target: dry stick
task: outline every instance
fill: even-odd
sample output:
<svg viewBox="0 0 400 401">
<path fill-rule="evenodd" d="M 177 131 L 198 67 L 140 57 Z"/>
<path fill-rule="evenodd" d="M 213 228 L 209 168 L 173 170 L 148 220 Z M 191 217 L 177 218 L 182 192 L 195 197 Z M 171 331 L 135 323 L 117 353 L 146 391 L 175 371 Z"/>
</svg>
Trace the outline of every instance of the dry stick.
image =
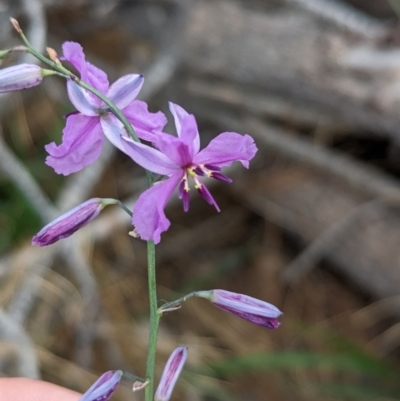
<svg viewBox="0 0 400 401">
<path fill-rule="evenodd" d="M 2 340 L 1 347 L 11 345 L 15 353 L 17 362 L 19 369 L 19 375 L 25 377 L 37 379 L 40 377 L 36 355 L 34 349 L 34 345 L 23 327 L 11 316 L 0 309 L 0 336 Z"/>
<path fill-rule="evenodd" d="M 30 42 L 39 52 L 43 52 L 45 48 L 46 44 L 46 40 L 47 24 L 44 7 L 41 0 L 22 0 L 22 5 L 24 13 L 27 18 L 29 22 L 27 33 L 27 37 L 29 38 Z M 23 57 L 23 62 L 27 62 L 31 63 L 34 59 L 36 63 L 39 61 L 27 53 Z"/>
<path fill-rule="evenodd" d="M 73 272 L 78 281 L 80 293 L 83 301 L 84 318 L 85 324 L 79 324 L 75 327 L 76 331 L 75 358 L 76 362 L 81 366 L 89 368 L 92 364 L 93 359 L 92 350 L 93 334 L 94 330 L 93 327 L 101 308 L 100 303 L 100 299 L 97 282 L 92 272 L 92 268 L 87 263 L 81 247 L 76 238 L 72 237 L 67 241 L 61 243 L 63 256 L 69 267 Z"/>
<path fill-rule="evenodd" d="M 0 169 L 5 175 L 21 192 L 29 201 L 31 206 L 44 222 L 49 222 L 57 216 L 57 211 L 54 207 L 49 199 L 43 192 L 26 168 L 14 155 L 2 138 L 2 130 L 0 126 Z"/>
<path fill-rule="evenodd" d="M 345 28 L 350 31 L 369 38 L 378 38 L 386 35 L 391 27 L 389 23 L 382 22 L 351 6 L 339 0 L 285 0 L 291 3 L 294 3 L 337 25 Z"/>
<path fill-rule="evenodd" d="M 287 133 L 289 132 L 270 124 L 264 124 L 255 119 L 251 119 L 244 122 L 244 124 L 251 133 L 253 137 L 267 148 L 281 153 L 288 156 L 292 159 L 315 167 L 328 172 L 338 177 L 353 186 L 368 192 L 373 198 L 382 197 L 392 197 L 397 198 L 400 192 L 400 183 L 394 179 L 374 168 L 356 161 L 349 157 L 338 152 L 313 144 L 310 140 L 297 138 Z"/>
<path fill-rule="evenodd" d="M 364 203 L 356 207 L 347 214 L 341 219 L 328 228 L 323 232 L 300 253 L 289 265 L 285 270 L 283 274 L 284 280 L 289 284 L 294 285 L 303 277 L 316 266 L 317 263 L 322 260 L 326 254 L 338 240 L 346 237 L 346 233 L 361 219 L 386 200 L 384 199 L 376 199 L 365 203 Z"/>
</svg>

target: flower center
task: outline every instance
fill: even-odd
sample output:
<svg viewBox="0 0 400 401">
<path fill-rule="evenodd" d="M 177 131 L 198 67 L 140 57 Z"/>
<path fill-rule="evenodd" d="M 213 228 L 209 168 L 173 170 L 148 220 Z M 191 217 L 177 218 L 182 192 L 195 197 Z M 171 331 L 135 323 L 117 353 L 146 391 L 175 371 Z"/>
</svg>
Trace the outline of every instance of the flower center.
<svg viewBox="0 0 400 401">
<path fill-rule="evenodd" d="M 179 198 L 182 199 L 184 211 L 187 212 L 189 208 L 190 199 L 189 190 L 190 192 L 189 178 L 193 179 L 195 189 L 197 189 L 199 193 L 206 201 L 208 203 L 215 206 L 218 211 L 220 210 L 211 194 L 207 188 L 202 182 L 199 177 L 203 176 L 216 179 L 220 181 L 231 183 L 232 181 L 230 178 L 221 173 L 221 168 L 217 166 L 205 164 L 200 164 L 198 165 L 191 165 L 185 168 L 184 175 L 179 185 Z"/>
<path fill-rule="evenodd" d="M 104 117 L 108 115 L 110 111 L 111 111 L 109 107 L 105 105 L 106 106 L 102 106 L 97 109 L 98 114 L 99 116 L 103 116 Z"/>
</svg>

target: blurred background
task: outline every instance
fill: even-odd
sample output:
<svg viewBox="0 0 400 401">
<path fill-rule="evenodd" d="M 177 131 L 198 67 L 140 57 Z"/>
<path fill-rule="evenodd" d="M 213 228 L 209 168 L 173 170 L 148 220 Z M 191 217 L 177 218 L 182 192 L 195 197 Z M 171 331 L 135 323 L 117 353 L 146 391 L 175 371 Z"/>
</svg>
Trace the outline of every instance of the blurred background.
<svg viewBox="0 0 400 401">
<path fill-rule="evenodd" d="M 271 332 L 217 310 L 203 300 L 192 300 L 162 318 L 157 363 L 157 377 L 175 346 L 187 344 L 190 356 L 172 399 L 197 401 L 392 400 L 400 399 L 400 180 L 400 2 L 395 0 L 197 0 L 189 1 L 1 0 L 0 5 L 0 47 L 4 49 L 21 43 L 9 25 L 9 16 L 17 18 L 31 42 L 42 51 L 49 45 L 61 54 L 62 42 L 72 40 L 83 45 L 87 59 L 107 72 L 111 82 L 126 73 L 144 73 L 146 80 L 139 99 L 148 101 L 152 111 L 162 110 L 170 117 L 166 101 L 175 101 L 197 117 L 203 146 L 222 131 L 234 131 L 253 135 L 260 151 L 248 170 L 235 166 L 226 173 L 234 179 L 234 184 L 208 184 L 222 210 L 220 214 L 196 195 L 187 214 L 178 200 L 172 199 L 166 211 L 172 225 L 157 248 L 158 295 L 161 304 L 194 290 L 218 288 L 244 293 L 277 305 L 284 312 L 280 329 Z M 73 111 L 62 80 L 48 77 L 40 87 L 0 97 L 0 375 L 37 377 L 83 392 L 102 371 L 119 368 L 144 376 L 148 333 L 148 312 L 145 244 L 128 236 L 131 229 L 129 217 L 117 208 L 105 211 L 96 221 L 66 241 L 41 249 L 30 245 L 31 237 L 53 217 L 93 196 L 119 198 L 131 206 L 146 185 L 144 173 L 125 156 L 106 146 L 99 162 L 70 177 L 57 176 L 45 163 L 44 145 L 52 141 L 60 144 L 65 114 Z M 144 395 L 131 393 L 128 380 L 118 391 L 115 400 L 141 400 Z M 35 60 L 14 53 L 2 66 Z"/>
</svg>

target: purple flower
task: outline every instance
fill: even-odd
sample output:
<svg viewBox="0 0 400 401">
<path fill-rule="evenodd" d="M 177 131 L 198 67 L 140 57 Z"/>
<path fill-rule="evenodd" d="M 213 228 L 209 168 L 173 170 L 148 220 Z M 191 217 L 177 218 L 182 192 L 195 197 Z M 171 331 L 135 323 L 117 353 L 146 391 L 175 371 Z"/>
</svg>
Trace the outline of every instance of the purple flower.
<svg viewBox="0 0 400 401">
<path fill-rule="evenodd" d="M 242 135 L 232 132 L 222 133 L 212 140 L 206 148 L 200 151 L 200 140 L 195 118 L 178 105 L 170 103 L 170 108 L 175 120 L 178 137 L 163 133 L 159 134 L 154 142 L 158 150 L 135 142 L 125 136 L 126 152 L 133 160 L 146 169 L 155 173 L 169 176 L 167 180 L 157 183 L 141 195 L 135 205 L 133 213 L 133 224 L 140 237 L 145 240 L 152 240 L 156 243 L 160 243 L 160 234 L 169 228 L 171 222 L 165 217 L 164 209 L 175 188 L 179 186 L 179 196 L 182 200 L 184 211 L 189 210 L 189 199 L 190 181 L 194 181 L 194 186 L 202 197 L 219 211 L 219 207 L 200 177 L 204 176 L 230 183 L 231 179 L 221 173 L 221 168 L 229 165 L 234 161 L 240 161 L 247 169 L 250 160 L 254 157 L 257 149 L 252 138 L 248 135 Z"/>
<path fill-rule="evenodd" d="M 49 155 L 46 159 L 46 163 L 53 168 L 59 174 L 68 175 L 78 171 L 97 160 L 100 155 L 104 139 L 103 133 L 119 150 L 125 151 L 125 147 L 121 143 L 121 136 L 122 124 L 109 110 L 107 106 L 97 97 L 79 86 L 71 80 L 67 80 L 67 86 L 69 98 L 78 111 L 68 115 L 61 144 L 57 146 L 54 142 L 49 144 L 45 147 Z M 144 82 L 143 76 L 138 74 L 131 74 L 123 76 L 110 86 L 105 72 L 86 61 L 82 48 L 78 43 L 70 42 L 64 42 L 63 47 L 64 59 L 70 62 L 80 73 L 81 79 L 105 95 L 121 109 L 127 119 L 133 126 L 138 136 L 144 140 L 153 141 L 154 135 L 162 130 L 166 123 L 166 118 L 162 112 L 150 113 L 147 108 L 147 104 L 141 101 L 134 101 Z"/>
<path fill-rule="evenodd" d="M 104 207 L 110 204 L 116 203 L 116 201 L 112 199 L 107 199 L 93 198 L 81 204 L 57 218 L 57 219 L 51 222 L 47 225 L 37 234 L 32 238 L 32 244 L 41 246 L 41 247 L 52 244 L 60 240 L 68 237 L 97 217 Z"/>
<path fill-rule="evenodd" d="M 30 64 L 22 64 L 6 68 L 0 70 L 0 93 L 16 91 L 29 88 L 38 85 L 42 82 L 44 76 L 49 74 L 49 73 L 53 74 L 53 72 L 49 70 L 45 70 L 36 65 Z"/>
<path fill-rule="evenodd" d="M 170 399 L 173 389 L 182 369 L 185 362 L 187 358 L 187 347 L 180 347 L 175 349 L 169 358 L 163 372 L 159 385 L 157 389 L 154 397 L 154 401 L 167 401 Z"/>
<path fill-rule="evenodd" d="M 108 371 L 101 376 L 81 397 L 78 401 L 108 401 L 117 388 L 121 379 L 123 372 L 119 370 L 115 371 Z"/>
<path fill-rule="evenodd" d="M 271 304 L 242 294 L 216 289 L 218 290 L 202 291 L 197 292 L 196 296 L 205 298 L 211 301 L 216 306 L 235 315 L 252 323 L 271 329 L 277 328 L 280 324 L 277 319 L 282 313 L 278 308 Z"/>
</svg>

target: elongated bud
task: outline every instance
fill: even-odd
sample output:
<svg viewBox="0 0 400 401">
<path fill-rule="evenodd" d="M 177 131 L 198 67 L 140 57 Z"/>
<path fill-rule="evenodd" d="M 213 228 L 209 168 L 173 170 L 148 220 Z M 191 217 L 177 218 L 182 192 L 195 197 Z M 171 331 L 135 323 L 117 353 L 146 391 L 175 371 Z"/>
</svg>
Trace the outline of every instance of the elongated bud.
<svg viewBox="0 0 400 401">
<path fill-rule="evenodd" d="M 105 373 L 84 393 L 78 401 L 108 401 L 117 388 L 121 379 L 123 372 L 119 370 L 115 371 L 109 371 Z"/>
<path fill-rule="evenodd" d="M 11 17 L 10 20 L 10 21 L 14 28 L 19 34 L 22 33 L 22 29 L 21 29 L 19 24 L 17 20 Z"/>
<path fill-rule="evenodd" d="M 36 65 L 32 64 L 22 64 L 6 68 L 0 70 L 0 93 L 15 91 L 25 89 L 39 85 L 42 81 L 44 76 L 55 74 L 55 72 L 50 70 L 43 69 Z"/>
<path fill-rule="evenodd" d="M 46 46 L 46 50 L 48 54 L 50 59 L 57 64 L 61 64 L 61 63 L 58 57 L 57 53 L 53 48 L 47 47 Z"/>
<path fill-rule="evenodd" d="M 163 372 L 159 385 L 157 389 L 154 397 L 154 401 L 167 401 L 170 399 L 173 389 L 182 369 L 187 357 L 187 347 L 180 347 L 175 349 L 169 358 Z"/>
<path fill-rule="evenodd" d="M 271 329 L 277 328 L 280 324 L 277 319 L 282 313 L 278 308 L 271 304 L 251 297 L 246 295 L 218 289 L 217 290 L 205 291 L 200 291 L 196 293 L 196 296 L 205 298 L 211 301 L 216 306 L 235 315 L 252 323 Z"/>
<path fill-rule="evenodd" d="M 93 198 L 79 205 L 48 224 L 36 235 L 32 238 L 32 244 L 42 246 L 50 245 L 60 240 L 68 237 L 97 217 L 105 206 L 117 203 L 117 201 L 113 199 L 107 199 Z"/>
</svg>

